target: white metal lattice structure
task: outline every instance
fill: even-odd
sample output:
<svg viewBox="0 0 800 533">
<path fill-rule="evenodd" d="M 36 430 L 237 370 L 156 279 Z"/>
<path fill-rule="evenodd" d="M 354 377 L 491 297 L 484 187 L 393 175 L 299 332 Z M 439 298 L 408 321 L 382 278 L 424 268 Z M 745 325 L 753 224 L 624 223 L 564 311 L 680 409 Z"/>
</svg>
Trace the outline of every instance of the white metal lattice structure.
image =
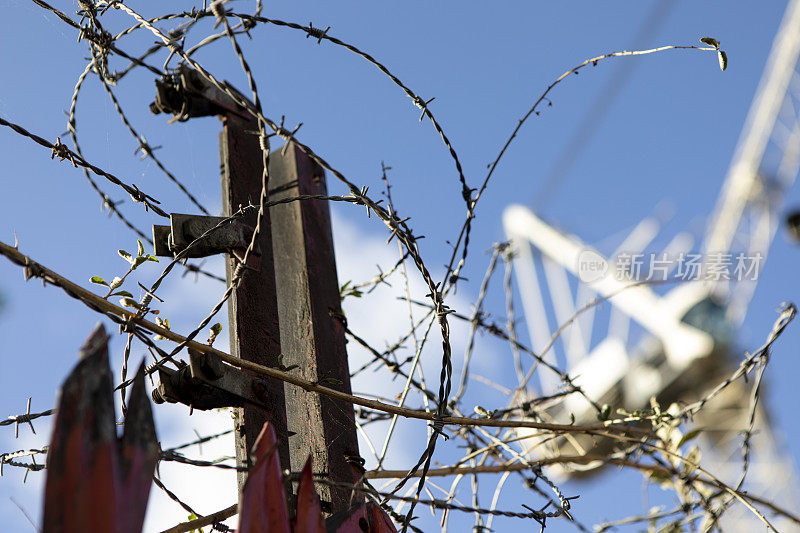
<svg viewBox="0 0 800 533">
<path fill-rule="evenodd" d="M 715 268 L 714 262 L 739 257 L 757 258 L 756 269 L 762 268 L 777 228 L 783 199 L 800 170 L 800 75 L 797 68 L 800 55 L 800 0 L 790 0 L 738 143 L 719 198 L 703 241 L 696 245 L 688 234 L 679 234 L 663 249 L 653 253 L 650 248 L 662 225 L 655 217 L 643 220 L 609 257 L 551 226 L 523 206 L 509 206 L 502 217 L 505 230 L 515 249 L 514 268 L 534 352 L 541 353 L 558 327 L 578 316 L 545 357 L 568 372 L 592 399 L 633 409 L 646 407 L 650 397 L 657 396 L 667 401 L 699 397 L 720 377 L 730 372 L 731 360 L 728 353 L 754 291 L 757 275 L 738 281 L 715 279 L 681 284 L 667 289 L 637 283 L 632 266 L 622 260 L 647 251 L 664 260 L 664 273 L 669 274 L 680 254 L 699 249 L 703 273 Z M 741 434 L 749 420 L 749 393 L 738 385 L 711 407 L 703 421 L 707 427 L 704 464 L 708 464 L 725 480 L 735 483 L 741 473 Z M 796 504 L 800 497 L 794 466 L 779 446 L 765 410 L 758 409 L 754 441 L 747 489 L 782 502 Z M 561 413 L 572 413 L 578 420 L 595 418 L 584 399 L 571 394 L 561 407 Z M 725 520 L 729 530 L 750 531 L 753 522 L 733 508 Z M 537 394 L 550 394 L 558 389 L 557 377 L 540 371 Z M 592 306 L 579 312 L 595 298 L 609 299 L 602 312 Z M 583 452 L 584 443 L 572 439 L 572 452 Z"/>
</svg>

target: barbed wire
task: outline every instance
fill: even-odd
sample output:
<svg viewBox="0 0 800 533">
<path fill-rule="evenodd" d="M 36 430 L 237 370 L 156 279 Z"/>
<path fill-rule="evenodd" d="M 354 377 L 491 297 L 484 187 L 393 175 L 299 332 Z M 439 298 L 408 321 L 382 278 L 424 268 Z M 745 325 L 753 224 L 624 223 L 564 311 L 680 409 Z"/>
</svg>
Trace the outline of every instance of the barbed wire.
<svg viewBox="0 0 800 533">
<path fill-rule="evenodd" d="M 3 476 L 3 466 L 7 464 L 15 467 L 25 469 L 24 481 L 26 481 L 28 473 L 32 471 L 39 471 L 45 468 L 44 462 L 40 463 L 36 463 L 35 456 L 47 453 L 47 445 L 41 449 L 20 450 L 13 452 L 9 452 L 0 454 L 0 476 Z M 31 462 L 29 463 L 14 460 L 23 457 L 31 457 Z"/>
<path fill-rule="evenodd" d="M 578 434 L 621 441 L 627 446 L 613 454 L 572 456 L 572 461 L 619 465 L 659 473 L 678 480 L 694 491 L 677 510 L 655 512 L 603 525 L 604 530 L 625 523 L 676 519 L 676 523 L 700 512 L 716 521 L 732 500 L 763 504 L 741 490 L 747 470 L 763 371 L 768 362 L 770 348 L 794 316 L 794 306 L 785 309 L 763 348 L 744 360 L 739 369 L 705 397 L 674 416 L 687 422 L 725 388 L 757 368 L 756 383 L 752 389 L 749 423 L 743 439 L 743 467 L 741 481 L 732 488 L 696 465 L 690 465 L 708 479 L 691 478 L 665 461 L 643 466 L 630 458 L 647 450 L 688 462 L 676 452 L 651 443 L 664 417 L 645 412 L 591 424 L 545 423 L 548 408 L 575 394 L 583 397 L 599 415 L 604 409 L 576 383 L 573 376 L 543 358 L 559 337 L 581 313 L 616 295 L 595 299 L 562 324 L 542 353 L 535 353 L 517 340 L 511 279 L 512 250 L 506 242 L 495 245 L 471 315 L 457 313 L 445 303 L 453 294 L 467 263 L 477 205 L 506 152 L 526 121 L 549 101 L 550 92 L 572 74 L 606 59 L 675 50 L 717 51 L 714 47 L 669 45 L 648 50 L 616 52 L 596 56 L 565 72 L 548 86 L 518 122 L 489 168 L 479 188 L 471 188 L 455 147 L 430 108 L 433 98 L 424 99 L 368 52 L 330 34 L 330 29 L 262 17 L 260 0 L 253 15 L 228 11 L 223 1 L 189 11 L 146 18 L 120 1 L 80 2 L 80 23 L 42 0 L 32 0 L 77 31 L 88 44 L 91 58 L 75 85 L 68 115 L 68 127 L 75 149 L 50 142 L 0 117 L 1 124 L 51 150 L 51 155 L 80 167 L 107 209 L 146 242 L 153 242 L 118 209 L 118 205 L 99 187 L 92 174 L 106 179 L 156 214 L 167 217 L 158 200 L 87 161 L 78 145 L 76 114 L 78 94 L 90 73 L 97 76 L 119 117 L 141 151 L 202 213 L 209 213 L 178 178 L 167 169 L 132 121 L 112 88 L 139 66 L 160 77 L 168 73 L 172 58 L 191 67 L 245 110 L 256 123 L 264 167 L 258 204 L 245 207 L 218 225 L 257 209 L 255 230 L 219 301 L 186 337 L 146 320 L 152 297 L 175 267 L 185 260 L 186 253 L 176 255 L 151 285 L 135 312 L 120 308 L 30 259 L 15 247 L 0 243 L 0 253 L 24 269 L 26 280 L 35 277 L 53 285 L 118 324 L 127 337 L 120 389 L 124 401 L 127 361 L 134 341 L 141 343 L 157 358 L 148 374 L 175 359 L 184 347 L 214 354 L 231 366 L 296 385 L 310 393 L 321 394 L 353 404 L 364 423 L 390 423 L 382 449 L 375 450 L 379 469 L 367 473 L 366 479 L 400 479 L 389 492 L 321 479 L 325 483 L 371 494 L 403 529 L 419 530 L 411 523 L 417 505 L 475 514 L 475 531 L 488 529 L 494 516 L 536 520 L 544 530 L 546 518 L 569 517 L 571 500 L 540 467 L 571 462 L 569 455 L 532 460 L 528 451 L 511 446 L 525 438 L 513 432 L 525 428 L 540 432 L 543 446 L 560 436 Z M 378 350 L 341 315 L 332 316 L 370 357 L 352 376 L 378 365 L 405 382 L 396 404 L 343 393 L 322 384 L 302 379 L 290 372 L 243 361 L 194 339 L 222 308 L 247 273 L 247 259 L 253 251 L 268 208 L 285 203 L 311 200 L 336 201 L 360 206 L 383 223 L 400 248 L 398 261 L 370 280 L 342 286 L 342 297 L 369 294 L 396 274 L 402 276 L 405 295 L 400 298 L 409 310 L 409 329 L 394 344 Z M 386 167 L 382 165 L 387 201 L 371 199 L 367 190 L 334 168 L 282 124 L 264 115 L 255 75 L 237 39 L 260 25 L 270 25 L 300 31 L 320 45 L 324 40 L 368 62 L 400 88 L 437 132 L 455 167 L 466 212 L 441 281 L 436 281 L 423 257 L 409 219 L 400 217 L 391 197 Z M 509 403 L 477 418 L 464 416 L 460 408 L 471 379 L 470 366 L 478 333 L 485 332 L 510 346 L 517 383 L 507 388 Z M 272 136 L 293 144 L 350 190 L 347 196 L 307 195 L 273 201 L 269 200 L 269 155 Z M 399 417 L 429 421 L 426 443 L 417 463 L 408 470 L 387 470 L 382 466 Z M 230 41 L 251 92 L 249 101 L 195 59 L 197 50 L 224 39 Z M 541 508 L 525 512 L 497 509 L 501 489 L 512 473 L 547 503 Z M 451 394 L 453 375 L 450 317 L 468 323 L 469 330 L 461 375 L 455 395 Z M 484 309 L 490 281 L 502 259 L 504 263 L 505 327 L 501 327 Z M 229 430 L 162 451 L 161 459 L 193 466 L 243 470 L 226 463 L 227 457 L 209 461 L 188 458 L 177 450 L 227 435 Z M 442 338 L 439 378 L 428 387 L 420 361 L 436 325 Z M 452 467 L 432 468 L 440 436 L 463 440 L 467 453 Z M 523 394 L 532 376 L 538 371 L 553 372 L 561 379 L 564 390 L 534 398 Z M 153 34 L 161 41 L 134 55 L 121 50 L 117 42 L 140 30 Z M 220 522 L 236 513 L 233 506 L 211 515 L 186 522 L 167 531 L 187 531 L 208 525 L 227 530 Z M 422 499 L 422 491 L 430 491 L 427 477 L 458 476 L 445 498 Z M 99 19 L 111 9 L 127 13 L 136 23 L 114 34 L 103 27 Z M 502 474 L 489 507 L 480 506 L 478 474 Z M 198 21 L 211 16 L 224 31 L 204 36 L 193 45 L 186 42 Z M 425 302 L 413 299 L 405 260 L 410 260 L 429 292 Z M 16 462 L 16 458 L 46 453 L 46 448 L 2 454 L 0 463 L 39 471 L 44 465 Z M 470 476 L 471 506 L 454 503 L 460 478 Z M 27 412 L 0 422 L 3 426 L 30 422 L 55 412 L 30 413 L 30 399 Z M 156 478 L 155 484 L 189 513 L 194 510 Z M 154 333 L 178 344 L 170 351 L 157 347 L 150 336 Z M 694 483 L 713 483 L 719 492 L 709 497 L 694 488 Z M 423 405 L 417 409 L 404 406 L 413 389 Z M 113 73 L 108 60 L 115 55 L 128 63 Z M 398 359 L 397 352 L 413 341 L 414 356 Z M 405 516 L 387 504 L 392 501 L 411 504 Z M 162 69 L 149 64 L 162 52 L 167 55 Z M 222 278 L 186 263 L 186 271 Z M 155 25 L 172 21 L 180 24 L 167 31 Z M 404 497 L 398 492 L 411 479 L 415 482 Z M 415 319 L 412 305 L 424 308 L 423 317 Z M 521 354 L 529 355 L 532 361 L 526 373 Z M 721 506 L 714 503 L 724 492 L 729 498 Z"/>
<path fill-rule="evenodd" d="M 36 434 L 32 421 L 42 417 L 50 416 L 56 413 L 56 409 L 51 409 L 38 413 L 31 413 L 31 399 L 29 396 L 27 403 L 26 412 L 23 414 L 10 416 L 5 420 L 0 421 L 0 426 L 4 426 L 14 424 L 15 438 L 18 438 L 19 434 L 19 424 L 28 424 L 33 434 Z"/>
<path fill-rule="evenodd" d="M 121 188 L 130 195 L 134 202 L 141 203 L 148 209 L 162 217 L 169 218 L 169 215 L 158 206 L 159 202 L 149 195 L 138 189 L 135 184 L 128 185 L 115 176 L 90 163 L 71 150 L 58 139 L 52 143 L 16 124 L 0 117 L 0 125 L 11 129 L 16 133 L 32 140 L 38 144 L 51 150 L 51 158 L 57 158 L 61 161 L 67 160 L 74 166 L 81 166 L 106 179 Z"/>
<path fill-rule="evenodd" d="M 80 301 L 92 310 L 104 315 L 116 323 L 133 330 L 137 339 L 167 357 L 167 353 L 155 344 L 145 331 L 156 334 L 202 353 L 212 353 L 230 365 L 293 384 L 307 391 L 321 394 L 357 405 L 406 417 L 429 421 L 438 421 L 446 425 L 456 425 L 539 429 L 558 432 L 595 432 L 602 435 L 629 434 L 648 435 L 649 431 L 630 426 L 605 423 L 583 426 L 568 424 L 550 424 L 527 421 L 496 420 L 489 418 L 473 418 L 453 416 L 438 417 L 436 413 L 404 408 L 347 394 L 319 383 L 306 380 L 276 368 L 268 367 L 233 357 L 207 344 L 201 344 L 138 316 L 133 312 L 115 305 L 70 281 L 18 251 L 15 247 L 0 242 L 0 253 L 16 264 L 23 267 L 27 278 L 39 278 L 46 284 L 50 284 L 60 288 L 71 297 Z M 118 389 L 131 383 L 126 382 L 117 386 Z"/>
</svg>

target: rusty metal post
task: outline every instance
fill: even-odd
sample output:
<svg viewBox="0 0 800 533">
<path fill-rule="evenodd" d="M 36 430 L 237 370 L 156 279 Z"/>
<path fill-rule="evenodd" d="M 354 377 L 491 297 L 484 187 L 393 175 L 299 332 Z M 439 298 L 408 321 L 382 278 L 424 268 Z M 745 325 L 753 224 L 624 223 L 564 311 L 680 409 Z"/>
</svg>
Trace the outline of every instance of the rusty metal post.
<svg viewBox="0 0 800 533">
<path fill-rule="evenodd" d="M 281 362 L 287 366 L 298 365 L 296 371 L 308 380 L 322 381 L 349 393 L 351 389 L 343 328 L 333 316 L 341 313 L 328 202 L 315 200 L 294 202 L 270 208 L 262 222 L 257 247 L 259 253 L 252 256 L 251 267 L 228 302 L 231 355 L 266 366 L 277 367 Z M 251 467 L 250 455 L 263 424 L 267 421 L 276 432 L 281 468 L 299 472 L 310 454 L 313 458 L 313 471 L 335 481 L 358 483 L 361 467 L 352 405 L 311 394 L 276 380 L 268 380 L 254 392 L 268 409 L 247 404 L 235 409 L 237 465 Z M 244 205 L 258 202 L 261 193 L 263 162 L 257 135 L 257 123 L 236 106 L 213 98 L 208 105 L 201 105 L 187 116 L 202 116 L 219 112 L 223 122 L 220 144 L 222 176 L 223 215 L 230 215 Z M 271 154 L 269 186 L 274 199 L 326 192 L 324 172 L 294 146 Z M 359 501 L 359 496 L 351 499 L 350 490 L 318 485 L 324 511 L 331 513 L 343 511 Z M 190 72 L 181 74 L 180 89 L 191 94 L 204 84 Z M 235 255 L 227 258 L 226 271 L 229 283 L 237 264 Z M 159 111 L 176 112 L 171 102 L 157 100 Z M 252 213 L 242 222 L 254 228 L 256 214 Z M 246 476 L 246 471 L 239 474 L 240 495 Z M 201 92 L 197 98 L 205 102 L 208 96 Z"/>
<path fill-rule="evenodd" d="M 273 206 L 270 210 L 272 241 L 280 330 L 280 341 L 285 366 L 298 365 L 296 371 L 306 380 L 319 381 L 347 393 L 351 392 L 349 369 L 343 327 L 334 316 L 341 314 L 339 287 L 337 277 L 328 202 L 323 200 L 303 200 Z M 288 429 L 294 433 L 289 439 L 292 472 L 300 472 L 309 456 L 313 456 L 313 471 L 334 481 L 355 483 L 359 481 L 361 470 L 353 408 L 351 404 L 314 394 L 309 394 L 294 385 L 285 384 Z M 270 155 L 270 189 L 274 191 L 270 199 L 294 198 L 300 195 L 327 195 L 324 171 L 297 147 L 291 143 L 285 150 L 278 150 Z M 334 513 L 345 510 L 361 499 L 357 495 L 351 500 L 351 490 L 316 484 L 325 512 Z"/>
<path fill-rule="evenodd" d="M 258 244 L 260 257 L 254 257 L 253 266 L 259 268 L 247 272 L 238 288 L 229 298 L 228 307 L 231 355 L 269 367 L 276 367 L 281 349 L 275 281 L 272 256 L 272 238 L 269 228 L 270 213 L 266 213 Z M 258 130 L 256 122 L 244 119 L 232 113 L 228 113 L 223 116 L 223 129 L 220 135 L 220 147 L 223 215 L 229 216 L 243 205 L 257 203 L 260 196 L 263 167 L 261 153 L 257 136 L 252 133 Z M 268 379 L 263 391 L 256 391 L 271 410 L 248 406 L 234 409 L 237 465 L 250 467 L 250 455 L 264 423 L 268 421 L 277 434 L 281 468 L 290 468 L 288 435 L 286 421 L 283 382 Z M 236 266 L 236 258 L 229 255 L 226 259 L 226 276 L 229 283 Z M 238 477 L 240 494 L 248 472 L 240 472 Z M 256 214 L 252 213 L 245 221 L 254 227 Z"/>
<path fill-rule="evenodd" d="M 277 367 L 282 363 L 306 379 L 321 382 L 350 394 L 351 387 L 343 327 L 337 318 L 341 312 L 328 202 L 320 200 L 290 202 L 270 208 L 262 220 L 256 254 L 251 255 L 250 268 L 228 302 L 231 355 L 266 366 Z M 275 431 L 280 468 L 299 472 L 311 455 L 314 474 L 339 482 L 360 484 L 363 464 L 358 451 L 353 405 L 307 392 L 277 380 L 255 381 L 240 373 L 237 383 L 227 383 L 225 390 L 237 396 L 236 402 L 257 396 L 260 405 L 236 403 L 235 414 L 237 465 L 252 467 L 250 452 L 255 449 L 259 433 L 266 422 Z M 220 142 L 224 215 L 229 216 L 242 206 L 259 202 L 264 167 L 257 135 L 258 125 L 241 106 L 186 66 L 156 82 L 158 95 L 151 107 L 154 113 L 167 112 L 180 119 L 221 114 L 223 125 Z M 293 198 L 299 195 L 326 195 L 325 172 L 293 144 L 270 155 L 269 180 L 271 199 Z M 214 220 L 173 214 L 171 227 L 154 227 L 154 240 L 171 254 L 193 235 Z M 329 514 L 343 514 L 364 499 L 358 494 L 352 495 L 350 490 L 317 483 L 323 511 Z M 234 253 L 227 258 L 226 273 L 229 284 L 238 261 Z M 256 213 L 251 213 L 233 237 L 244 235 L 244 227 L 256 227 Z M 213 253 L 229 247 L 231 238 L 197 254 Z M 247 472 L 239 473 L 239 487 L 241 496 Z M 169 395 L 165 389 L 163 401 L 186 401 Z M 187 237 L 185 225 L 194 221 L 196 228 Z"/>
</svg>

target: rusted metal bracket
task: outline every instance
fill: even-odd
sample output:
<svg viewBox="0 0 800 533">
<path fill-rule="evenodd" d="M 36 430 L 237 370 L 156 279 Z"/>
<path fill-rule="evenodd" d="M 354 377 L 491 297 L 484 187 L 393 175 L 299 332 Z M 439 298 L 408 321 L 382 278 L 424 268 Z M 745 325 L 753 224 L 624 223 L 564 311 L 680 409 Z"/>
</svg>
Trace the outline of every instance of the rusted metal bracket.
<svg viewBox="0 0 800 533">
<path fill-rule="evenodd" d="M 160 80 L 156 80 L 157 95 L 154 102 L 150 103 L 150 109 L 153 114 L 165 113 L 174 115 L 170 122 L 185 121 L 193 117 L 211 116 L 232 113 L 245 118 L 249 117 L 248 113 L 235 100 L 215 86 L 199 72 L 186 65 L 181 65 L 175 71 L 165 74 Z M 238 95 L 241 94 L 224 81 L 227 89 Z M 247 100 L 242 96 L 243 101 Z"/>
<path fill-rule="evenodd" d="M 152 392 L 154 403 L 182 403 L 195 409 L 206 410 L 227 407 L 241 407 L 247 404 L 264 405 L 263 392 L 266 386 L 263 380 L 225 364 L 214 354 L 201 353 L 189 348 L 190 363 L 176 370 L 163 367 L 159 367 L 159 384 Z"/>
<path fill-rule="evenodd" d="M 241 406 L 243 403 L 240 398 L 225 391 L 217 389 L 192 377 L 190 368 L 188 365 L 176 370 L 168 369 L 163 367 L 159 368 L 159 383 L 152 393 L 152 398 L 156 404 L 169 403 L 182 403 L 195 409 L 206 410 L 234 406 Z"/>
<path fill-rule="evenodd" d="M 205 257 L 221 253 L 227 253 L 237 249 L 244 249 L 249 245 L 254 229 L 248 225 L 238 220 L 227 220 L 223 217 L 202 216 L 172 213 L 170 217 L 171 226 L 153 225 L 153 233 L 154 251 L 157 256 L 172 257 L 176 254 L 185 250 L 196 240 L 208 231 L 213 230 L 201 240 L 193 244 L 186 253 L 184 257 L 191 258 Z M 252 253 L 259 255 L 258 246 Z"/>
</svg>

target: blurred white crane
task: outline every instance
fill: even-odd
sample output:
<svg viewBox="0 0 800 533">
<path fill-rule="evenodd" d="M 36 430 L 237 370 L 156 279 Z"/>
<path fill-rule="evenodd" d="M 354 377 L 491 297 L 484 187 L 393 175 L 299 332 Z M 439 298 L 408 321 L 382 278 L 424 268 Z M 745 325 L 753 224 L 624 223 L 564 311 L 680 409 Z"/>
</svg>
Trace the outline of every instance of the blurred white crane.
<svg viewBox="0 0 800 533">
<path fill-rule="evenodd" d="M 664 402 L 697 399 L 731 371 L 735 362 L 730 353 L 736 331 L 741 325 L 779 222 L 783 198 L 800 170 L 800 76 L 797 71 L 800 52 L 800 0 L 790 0 L 774 43 L 704 239 L 696 246 L 689 233 L 678 234 L 660 253 L 643 253 L 660 232 L 661 221 L 654 217 L 643 220 L 609 257 L 544 222 L 528 209 L 517 205 L 507 207 L 503 219 L 506 234 L 515 246 L 514 269 L 534 350 L 540 354 L 558 325 L 566 323 L 595 298 L 608 298 L 604 314 L 593 307 L 581 313 L 545 358 L 566 370 L 594 401 L 633 410 L 647 407 L 652 396 Z M 741 472 L 741 434 L 749 426 L 750 396 L 745 384 L 735 384 L 713 402 L 695 423 L 705 429 L 704 463 L 734 486 Z M 753 454 L 746 487 L 753 493 L 797 506 L 800 494 L 792 460 L 782 452 L 763 408 L 756 410 L 756 434 L 752 439 Z M 644 266 L 655 279 L 666 279 L 677 268 L 694 268 L 689 277 L 701 279 L 668 287 L 637 283 L 637 268 Z M 579 395 L 570 395 L 558 411 L 573 414 L 578 421 L 595 419 L 595 413 Z M 751 531 L 754 524 L 733 508 L 726 516 L 726 530 Z M 538 394 L 551 394 L 559 388 L 557 377 L 540 371 Z M 593 443 L 574 439 L 558 444 L 565 453 L 585 452 Z M 635 262 L 646 257 L 646 265 Z"/>
</svg>

